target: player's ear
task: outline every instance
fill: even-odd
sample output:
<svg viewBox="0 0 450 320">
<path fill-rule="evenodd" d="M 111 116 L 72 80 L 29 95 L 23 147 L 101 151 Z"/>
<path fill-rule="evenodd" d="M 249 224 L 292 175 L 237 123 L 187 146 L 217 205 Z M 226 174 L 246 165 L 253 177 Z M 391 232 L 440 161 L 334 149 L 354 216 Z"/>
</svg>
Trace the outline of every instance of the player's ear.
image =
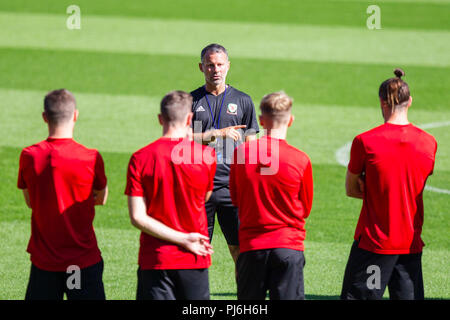
<svg viewBox="0 0 450 320">
<path fill-rule="evenodd" d="M 79 116 L 79 110 L 77 109 L 75 109 L 73 117 L 73 121 L 76 122 Z"/>
<path fill-rule="evenodd" d="M 411 106 L 413 99 L 411 95 L 409 98 L 409 99 L 407 107 L 409 108 Z"/>
<path fill-rule="evenodd" d="M 259 118 L 259 122 L 262 127 L 264 127 L 264 119 L 263 115 L 260 115 Z"/>
<path fill-rule="evenodd" d="M 161 126 L 162 124 L 163 126 L 164 122 L 163 118 L 161 114 L 158 114 L 158 119 Z"/>
<path fill-rule="evenodd" d="M 199 70 L 203 73 L 204 72 L 202 63 L 200 61 L 199 66 Z"/>
<path fill-rule="evenodd" d="M 294 115 L 291 114 L 289 118 L 288 127 L 290 127 L 294 121 L 295 119 Z"/>
<path fill-rule="evenodd" d="M 47 116 L 45 112 L 42 112 L 42 117 L 45 123 L 48 123 L 49 122 Z"/>
<path fill-rule="evenodd" d="M 380 97 L 379 96 L 380 104 L 381 108 L 385 108 L 387 105 L 386 101 L 385 101 Z"/>
<path fill-rule="evenodd" d="M 186 126 L 190 127 L 192 122 L 193 114 L 194 113 L 190 112 L 189 113 L 187 116 L 186 122 Z"/>
</svg>

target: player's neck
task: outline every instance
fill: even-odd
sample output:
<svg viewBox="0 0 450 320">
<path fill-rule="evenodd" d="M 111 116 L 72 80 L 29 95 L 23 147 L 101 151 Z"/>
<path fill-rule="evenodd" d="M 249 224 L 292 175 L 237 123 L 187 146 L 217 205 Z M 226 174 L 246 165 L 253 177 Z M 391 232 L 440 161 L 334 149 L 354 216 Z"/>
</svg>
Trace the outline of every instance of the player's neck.
<svg viewBox="0 0 450 320">
<path fill-rule="evenodd" d="M 287 127 L 280 127 L 278 128 L 264 128 L 265 136 L 269 136 L 273 138 L 284 140 L 286 139 L 287 133 Z"/>
<path fill-rule="evenodd" d="M 73 128 L 69 127 L 53 127 L 49 126 L 48 128 L 48 132 L 49 132 L 48 138 L 61 139 L 72 139 L 73 137 Z"/>
<path fill-rule="evenodd" d="M 163 126 L 163 133 L 162 137 L 165 138 L 178 139 L 182 138 L 186 138 L 188 135 L 188 130 L 191 128 L 181 127 Z"/>
<path fill-rule="evenodd" d="M 205 86 L 205 90 L 209 93 L 213 95 L 217 96 L 224 92 L 227 86 L 225 83 L 223 83 L 219 85 L 216 86 L 216 85 L 208 83 L 206 83 Z"/>
<path fill-rule="evenodd" d="M 385 117 L 385 123 L 388 123 L 396 125 L 406 125 L 410 123 L 408 120 L 407 113 L 406 109 L 405 111 L 401 111 L 395 112 Z"/>
</svg>

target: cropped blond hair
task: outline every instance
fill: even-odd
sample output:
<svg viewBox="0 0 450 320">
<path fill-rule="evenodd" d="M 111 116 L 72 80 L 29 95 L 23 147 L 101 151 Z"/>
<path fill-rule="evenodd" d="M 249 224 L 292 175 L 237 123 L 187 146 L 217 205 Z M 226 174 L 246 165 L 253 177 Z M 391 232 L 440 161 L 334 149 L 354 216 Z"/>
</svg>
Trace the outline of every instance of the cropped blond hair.
<svg viewBox="0 0 450 320">
<path fill-rule="evenodd" d="M 264 96 L 260 104 L 260 109 L 263 115 L 266 115 L 270 117 L 274 120 L 284 120 L 291 112 L 293 101 L 293 99 L 287 95 L 284 91 L 279 91 L 277 92 L 271 93 Z"/>
</svg>

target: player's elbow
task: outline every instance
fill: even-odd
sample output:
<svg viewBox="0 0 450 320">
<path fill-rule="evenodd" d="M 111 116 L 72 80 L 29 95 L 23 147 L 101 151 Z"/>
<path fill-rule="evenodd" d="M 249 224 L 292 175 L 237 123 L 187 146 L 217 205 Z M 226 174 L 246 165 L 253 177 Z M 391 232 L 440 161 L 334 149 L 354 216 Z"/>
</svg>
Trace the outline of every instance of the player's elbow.
<svg viewBox="0 0 450 320">
<path fill-rule="evenodd" d="M 140 197 L 136 197 L 130 196 L 128 198 L 128 202 L 129 216 L 131 224 L 135 227 L 141 230 L 143 229 L 145 224 L 145 220 L 147 216 L 145 202 L 144 198 Z"/>
<path fill-rule="evenodd" d="M 348 197 L 352 197 L 354 196 L 354 192 L 350 186 L 349 187 L 348 182 L 345 187 L 346 192 L 346 196 Z"/>
<path fill-rule="evenodd" d="M 141 223 L 140 219 L 136 216 L 131 214 L 130 217 L 130 221 L 132 225 L 138 229 L 141 229 Z"/>
<path fill-rule="evenodd" d="M 347 185 L 346 187 L 346 192 L 345 192 L 347 197 L 352 197 L 352 193 L 349 187 Z"/>
<path fill-rule="evenodd" d="M 358 181 L 359 175 L 354 174 L 349 171 L 347 171 L 346 181 L 345 183 L 346 195 L 349 197 L 362 199 L 362 192 L 359 185 Z"/>
<path fill-rule="evenodd" d="M 96 199 L 95 204 L 97 206 L 101 206 L 105 205 L 107 201 L 106 198 L 102 198 L 104 199 Z"/>
<path fill-rule="evenodd" d="M 22 192 L 23 192 L 24 200 L 28 208 L 32 209 L 30 196 L 28 190 L 29 189 L 23 189 Z"/>
<path fill-rule="evenodd" d="M 362 199 L 363 197 L 363 196 L 360 190 L 355 190 L 351 188 L 347 188 L 346 191 L 346 195 L 349 197 L 353 198 Z"/>
<path fill-rule="evenodd" d="M 95 205 L 102 205 L 102 206 L 106 204 L 108 196 L 108 188 L 106 187 L 102 190 L 94 190 L 94 193 Z"/>
</svg>

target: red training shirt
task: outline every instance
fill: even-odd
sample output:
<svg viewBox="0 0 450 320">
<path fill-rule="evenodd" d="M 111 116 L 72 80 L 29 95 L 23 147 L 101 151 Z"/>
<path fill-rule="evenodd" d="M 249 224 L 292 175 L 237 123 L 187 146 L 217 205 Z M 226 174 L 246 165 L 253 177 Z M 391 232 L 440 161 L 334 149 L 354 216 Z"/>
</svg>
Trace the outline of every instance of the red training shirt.
<svg viewBox="0 0 450 320">
<path fill-rule="evenodd" d="M 205 207 L 205 197 L 207 192 L 213 190 L 213 182 L 216 166 L 214 149 L 208 147 L 186 139 L 173 139 L 163 137 L 134 153 L 129 162 L 125 194 L 129 196 L 145 197 L 148 215 L 169 227 L 182 232 L 196 232 L 208 236 L 207 221 Z M 140 269 L 197 269 L 208 268 L 211 264 L 211 257 L 196 255 L 178 245 L 165 241 L 142 232 L 140 238 L 139 262 Z"/>
<path fill-rule="evenodd" d="M 284 140 L 265 136 L 254 141 L 247 142 L 236 149 L 234 153 L 234 162 L 231 166 L 230 177 L 230 193 L 233 204 L 239 208 L 238 212 L 240 221 L 239 234 L 240 252 L 254 250 L 276 248 L 288 248 L 303 251 L 305 235 L 305 220 L 310 214 L 313 197 L 313 182 L 311 162 L 307 154 L 291 146 Z"/>
<path fill-rule="evenodd" d="M 371 130 L 356 136 L 352 145 L 350 162 L 347 169 L 354 174 L 360 174 L 365 171 L 365 190 L 362 208 L 354 236 L 355 240 L 359 240 L 359 247 L 372 252 L 382 254 L 405 254 L 421 252 L 424 244 L 421 238 L 424 211 L 422 194 L 428 177 L 433 171 L 437 146 L 436 140 L 429 134 L 411 124 L 405 125 L 397 125 L 386 123 Z"/>
<path fill-rule="evenodd" d="M 41 142 L 23 149 L 20 158 L 18 181 L 18 188 L 28 190 L 32 209 L 31 225 L 31 236 L 27 250 L 31 254 L 30 258 L 33 264 L 41 269 L 49 271 L 66 271 L 68 266 L 75 265 L 84 268 L 97 263 L 101 260 L 101 254 L 97 244 L 93 223 L 95 213 L 93 193 L 93 189 L 101 190 L 106 187 L 107 181 L 104 170 L 104 164 L 101 156 L 97 150 L 87 148 L 71 139 L 59 139 L 49 138 Z"/>
</svg>

